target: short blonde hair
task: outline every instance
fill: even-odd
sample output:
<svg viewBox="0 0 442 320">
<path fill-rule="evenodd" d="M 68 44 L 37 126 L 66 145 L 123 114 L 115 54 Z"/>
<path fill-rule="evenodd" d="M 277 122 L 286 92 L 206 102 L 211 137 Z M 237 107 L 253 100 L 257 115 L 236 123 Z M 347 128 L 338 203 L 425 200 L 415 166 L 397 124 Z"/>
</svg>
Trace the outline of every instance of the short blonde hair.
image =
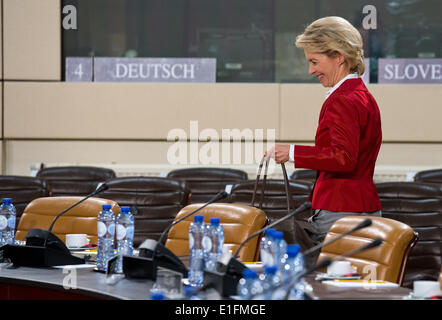
<svg viewBox="0 0 442 320">
<path fill-rule="evenodd" d="M 310 24 L 305 30 L 304 33 L 296 37 L 296 47 L 315 53 L 325 54 L 330 57 L 340 53 L 345 57 L 345 62 L 351 72 L 360 75 L 364 73 L 365 69 L 362 37 L 358 30 L 346 20 L 340 17 L 331 16 L 319 19 Z"/>
</svg>

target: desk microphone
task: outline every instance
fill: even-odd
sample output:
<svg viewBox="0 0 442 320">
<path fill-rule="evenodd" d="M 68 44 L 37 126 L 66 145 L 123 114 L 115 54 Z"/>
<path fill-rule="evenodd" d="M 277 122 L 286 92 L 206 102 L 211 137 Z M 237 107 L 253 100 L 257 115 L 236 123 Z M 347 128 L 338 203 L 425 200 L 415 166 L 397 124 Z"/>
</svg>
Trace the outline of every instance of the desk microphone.
<svg viewBox="0 0 442 320">
<path fill-rule="evenodd" d="M 59 239 L 56 235 L 51 232 L 56 221 L 63 215 L 86 200 L 108 189 L 109 188 L 107 184 L 103 183 L 93 192 L 72 205 L 58 214 L 53 220 L 48 230 L 40 229 L 32 229 L 27 233 L 26 238 L 26 246 L 34 246 L 51 247 L 55 249 L 62 250 L 70 254 L 70 252 L 67 248 L 63 241 Z"/>
<path fill-rule="evenodd" d="M 236 258 L 239 252 L 244 245 L 253 238 L 257 236 L 264 231 L 302 212 L 311 208 L 311 202 L 306 202 L 290 213 L 252 234 L 247 239 L 243 241 L 235 252 L 233 256 L 230 257 L 222 256 L 217 263 L 217 271 L 204 270 L 204 288 L 212 287 L 217 289 L 218 292 L 224 296 L 228 296 L 234 294 L 236 291 L 236 287 L 239 280 L 242 276 L 243 270 L 247 267 Z"/>
<path fill-rule="evenodd" d="M 179 258 L 170 250 L 163 245 L 163 241 L 171 228 L 202 209 L 211 204 L 220 200 L 225 199 L 228 195 L 227 191 L 222 190 L 208 202 L 169 225 L 162 233 L 158 241 L 151 239 L 146 239 L 139 247 L 139 253 L 138 257 L 130 256 L 123 256 L 123 271 L 128 277 L 137 278 L 147 278 L 152 280 L 156 280 L 156 274 L 157 266 L 159 266 L 177 271 L 187 277 L 187 268 Z"/>
<path fill-rule="evenodd" d="M 60 213 L 54 218 L 48 230 L 40 229 L 30 229 L 26 236 L 26 246 L 14 245 L 4 245 L 1 249 L 5 258 L 9 258 L 15 266 L 44 267 L 62 265 L 85 264 L 85 259 L 79 258 L 72 255 L 63 241 L 51 232 L 54 225 L 58 218 L 87 199 L 96 195 L 108 189 L 108 185 L 102 183 L 96 190 Z"/>
<path fill-rule="evenodd" d="M 362 229 L 366 227 L 371 226 L 372 222 L 372 220 L 368 218 L 364 220 L 359 224 L 353 228 L 341 234 L 326 242 L 323 242 L 309 249 L 308 249 L 301 253 L 305 256 L 310 254 L 329 245 L 342 238 L 358 230 Z"/>
<path fill-rule="evenodd" d="M 239 252 L 244 245 L 253 238 L 257 236 L 266 230 L 273 227 L 290 218 L 294 216 L 307 210 L 310 210 L 312 206 L 311 202 L 305 202 L 300 206 L 296 209 L 292 211 L 292 212 L 277 220 L 263 228 L 259 230 L 251 235 L 245 240 L 243 241 L 235 252 L 232 258 L 236 258 Z"/>
<path fill-rule="evenodd" d="M 280 284 L 271 286 L 263 292 L 259 293 L 255 295 L 251 296 L 251 299 L 264 294 L 272 290 L 275 290 L 285 286 L 289 289 L 285 293 L 284 301 L 288 299 L 290 292 L 290 290 L 293 286 L 299 279 L 304 277 L 320 269 L 324 268 L 328 266 L 333 262 L 342 260 L 347 257 L 353 256 L 359 253 L 369 249 L 374 248 L 382 244 L 382 239 L 377 238 L 369 243 L 359 248 L 345 254 L 339 256 L 333 259 L 327 257 L 323 259 L 313 267 L 300 273 L 294 275 L 285 280 Z"/>
</svg>

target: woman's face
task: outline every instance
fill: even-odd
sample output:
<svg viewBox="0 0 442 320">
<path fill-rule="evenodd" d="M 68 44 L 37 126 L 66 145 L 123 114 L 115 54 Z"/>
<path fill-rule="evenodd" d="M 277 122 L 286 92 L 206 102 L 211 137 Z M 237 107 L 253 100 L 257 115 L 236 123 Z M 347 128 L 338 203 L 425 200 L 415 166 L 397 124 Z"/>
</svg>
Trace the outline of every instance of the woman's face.
<svg viewBox="0 0 442 320">
<path fill-rule="evenodd" d="M 338 53 L 335 57 L 330 57 L 324 54 L 314 53 L 304 50 L 306 58 L 309 63 L 309 74 L 317 76 L 319 80 L 324 87 L 333 87 L 337 83 L 349 73 L 346 69 L 345 64 L 345 57 Z"/>
</svg>

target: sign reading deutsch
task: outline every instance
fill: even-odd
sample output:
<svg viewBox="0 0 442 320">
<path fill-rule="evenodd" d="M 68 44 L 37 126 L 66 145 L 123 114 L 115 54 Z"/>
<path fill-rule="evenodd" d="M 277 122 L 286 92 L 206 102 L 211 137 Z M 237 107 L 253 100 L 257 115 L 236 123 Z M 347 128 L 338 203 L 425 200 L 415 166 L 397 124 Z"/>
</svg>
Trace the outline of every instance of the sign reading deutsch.
<svg viewBox="0 0 442 320">
<path fill-rule="evenodd" d="M 379 59 L 378 68 L 379 68 L 378 77 L 378 83 L 405 84 L 405 83 L 426 84 L 442 84 L 442 59 L 409 59 Z"/>
<path fill-rule="evenodd" d="M 216 58 L 113 58 L 105 57 L 101 58 L 97 57 L 94 60 L 94 81 L 99 82 L 216 82 Z"/>
</svg>

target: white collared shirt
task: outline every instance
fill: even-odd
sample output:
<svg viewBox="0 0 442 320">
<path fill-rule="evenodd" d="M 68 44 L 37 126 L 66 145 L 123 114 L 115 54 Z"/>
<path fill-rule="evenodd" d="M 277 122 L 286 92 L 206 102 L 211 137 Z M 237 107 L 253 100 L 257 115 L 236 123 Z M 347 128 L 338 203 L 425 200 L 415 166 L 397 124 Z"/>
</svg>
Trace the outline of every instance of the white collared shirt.
<svg viewBox="0 0 442 320">
<path fill-rule="evenodd" d="M 348 75 L 342 79 L 329 90 L 326 94 L 325 100 L 335 91 L 337 90 L 342 83 L 348 79 L 354 79 L 359 78 L 359 75 L 357 73 L 353 73 Z M 294 150 L 295 146 L 296 145 L 292 144 L 290 146 L 289 156 L 289 160 L 290 162 L 294 162 Z"/>
</svg>

